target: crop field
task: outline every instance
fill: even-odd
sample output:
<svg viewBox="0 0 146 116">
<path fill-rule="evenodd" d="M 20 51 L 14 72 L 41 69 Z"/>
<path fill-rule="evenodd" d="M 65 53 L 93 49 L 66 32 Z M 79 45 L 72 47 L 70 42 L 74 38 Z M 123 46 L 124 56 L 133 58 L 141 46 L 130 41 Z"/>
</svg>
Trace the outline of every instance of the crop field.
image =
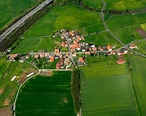
<svg viewBox="0 0 146 116">
<path fill-rule="evenodd" d="M 85 40 L 86 42 L 94 44 L 98 46 L 99 45 L 108 45 L 106 44 L 118 45 L 117 41 L 107 32 L 102 32 L 100 33 L 88 36 L 85 37 Z"/>
<path fill-rule="evenodd" d="M 144 39 L 137 33 L 136 29 L 140 27 L 140 23 L 143 21 L 138 21 L 135 17 L 134 15 L 116 15 L 114 16 L 113 15 L 109 16 L 106 20 L 106 22 L 109 28 L 122 42 L 126 44 L 131 42 L 135 40 Z"/>
<path fill-rule="evenodd" d="M 145 0 L 139 0 L 141 1 L 133 0 L 105 0 L 106 4 L 107 4 L 106 9 L 107 10 L 124 10 L 128 9 L 129 10 L 140 9 L 145 8 L 146 2 Z M 102 2 L 99 0 L 82 0 L 82 3 L 87 6 L 93 8 L 97 9 L 101 9 L 102 5 Z"/>
<path fill-rule="evenodd" d="M 102 4 L 101 0 L 91 0 L 93 1 L 89 0 L 80 0 L 83 2 L 81 3 L 88 7 L 96 9 L 101 9 L 103 4 Z"/>
<path fill-rule="evenodd" d="M 85 116 L 92 116 L 96 115 L 103 116 L 138 116 L 138 113 L 137 104 L 134 97 L 134 93 L 130 82 L 130 77 L 127 70 L 125 65 L 118 65 L 108 62 L 97 62 L 99 63 L 90 64 L 89 66 L 83 67 L 81 69 L 81 90 L 82 110 L 82 115 Z"/>
<path fill-rule="evenodd" d="M 52 38 L 53 34 L 54 33 L 59 32 L 61 29 L 66 28 L 70 29 L 71 30 L 75 30 L 79 31 L 83 35 L 88 33 L 100 31 L 105 30 L 103 26 L 102 22 L 100 18 L 100 15 L 95 12 L 91 12 L 84 9 L 76 5 L 70 5 L 68 6 L 62 6 L 54 7 L 50 12 L 49 10 L 48 14 L 43 17 L 24 34 L 22 38 L 23 38 L 12 52 L 13 53 L 20 53 L 32 51 L 45 50 L 50 51 L 54 49 L 54 43 L 55 39 Z M 93 26 L 96 25 L 95 27 Z M 88 28 L 89 26 L 89 30 Z"/>
<path fill-rule="evenodd" d="M 29 81 L 29 82 L 24 85 L 19 94 L 18 99 L 16 105 L 16 115 L 21 116 L 55 116 L 53 115 L 62 116 L 75 116 L 73 104 L 73 102 L 70 91 L 71 72 L 66 72 L 54 72 L 53 76 L 51 77 L 46 77 L 38 76 L 30 80 Z"/>
<path fill-rule="evenodd" d="M 21 14 L 35 4 L 37 4 L 37 0 L 20 0 L 22 1 L 18 0 L 2 0 L 4 1 L 0 1 L 0 15 L 1 13 L 0 18 L 0 30 L 4 27 L 17 17 L 17 16 Z"/>
<path fill-rule="evenodd" d="M 141 111 L 142 116 L 145 116 L 146 114 L 146 109 L 145 111 L 146 107 L 146 98 L 145 100 L 146 96 L 146 90 L 145 92 L 146 88 L 146 79 L 145 77 L 146 73 L 145 69 L 146 71 L 145 63 L 146 65 L 146 59 L 145 59 L 141 57 L 133 57 L 135 58 L 131 58 L 130 60 L 132 67 L 133 70 L 132 73 L 133 71 L 132 75 L 133 81 L 135 88 L 135 92 L 136 90 L 138 100 L 140 105 Z"/>
<path fill-rule="evenodd" d="M 139 9 L 145 8 L 146 2 L 145 0 L 139 0 L 141 1 L 133 0 L 105 0 L 105 1 L 107 5 L 107 7 L 105 7 L 109 10 L 112 9 L 123 10 L 130 9 L 128 10 Z"/>
<path fill-rule="evenodd" d="M 1 58 L 0 59 L 0 81 L 1 79 L 0 84 L 0 107 L 2 107 L 7 106 L 12 104 L 17 90 L 19 85 L 24 81 L 26 74 L 30 74 L 28 73 L 32 72 L 36 73 L 37 71 L 36 69 L 29 64 L 25 63 L 19 63 L 18 61 L 14 62 L 8 62 L 6 58 L 7 57 L 3 57 Z M 17 78 L 13 81 L 10 80 L 15 76 L 17 76 Z M 16 81 L 19 80 L 19 82 Z"/>
<path fill-rule="evenodd" d="M 141 42 L 136 42 L 137 47 L 138 45 L 139 50 L 145 54 L 146 54 L 146 46 L 145 48 L 146 44 L 146 41 L 139 41 Z"/>
</svg>

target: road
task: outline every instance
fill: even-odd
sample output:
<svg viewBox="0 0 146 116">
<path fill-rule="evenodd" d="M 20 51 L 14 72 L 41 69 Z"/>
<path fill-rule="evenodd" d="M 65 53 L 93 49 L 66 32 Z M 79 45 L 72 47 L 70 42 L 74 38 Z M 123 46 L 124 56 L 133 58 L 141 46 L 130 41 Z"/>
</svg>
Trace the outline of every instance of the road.
<svg viewBox="0 0 146 116">
<path fill-rule="evenodd" d="M 32 16 L 40 10 L 52 2 L 54 0 L 45 0 L 44 2 L 39 5 L 34 9 L 28 13 L 24 16 L 11 26 L 5 31 L 0 35 L 0 43 L 10 34 L 17 28 L 25 22 L 28 18 Z"/>
</svg>

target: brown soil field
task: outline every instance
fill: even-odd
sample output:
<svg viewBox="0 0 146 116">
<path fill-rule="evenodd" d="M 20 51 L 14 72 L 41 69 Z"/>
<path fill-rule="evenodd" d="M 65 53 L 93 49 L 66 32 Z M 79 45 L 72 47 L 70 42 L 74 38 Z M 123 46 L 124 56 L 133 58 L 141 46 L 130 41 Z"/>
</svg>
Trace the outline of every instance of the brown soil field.
<svg viewBox="0 0 146 116">
<path fill-rule="evenodd" d="M 141 36 L 145 38 L 146 36 L 146 32 L 141 28 L 137 28 L 136 30 Z"/>
<path fill-rule="evenodd" d="M 1 108 L 0 109 L 0 116 L 12 116 L 11 110 L 11 106 L 7 106 L 9 107 Z"/>
</svg>

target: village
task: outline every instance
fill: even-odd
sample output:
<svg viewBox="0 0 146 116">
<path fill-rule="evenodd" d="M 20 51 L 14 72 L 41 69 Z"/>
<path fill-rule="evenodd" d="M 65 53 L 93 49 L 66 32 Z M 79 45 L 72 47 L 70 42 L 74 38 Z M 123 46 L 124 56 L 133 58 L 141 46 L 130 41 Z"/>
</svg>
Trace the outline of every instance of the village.
<svg viewBox="0 0 146 116">
<path fill-rule="evenodd" d="M 72 31 L 68 31 L 64 29 L 63 28 L 60 32 L 53 36 L 53 37 L 58 36 L 61 38 L 61 41 L 59 46 L 55 46 L 55 48 L 54 52 L 43 52 L 45 51 L 34 52 L 23 55 L 22 54 L 20 58 L 20 54 L 8 54 L 7 56 L 9 61 L 14 61 L 19 59 L 19 62 L 23 63 L 24 61 L 28 61 L 39 68 L 46 69 L 44 68 L 48 69 L 51 63 L 54 67 L 51 68 L 56 69 L 67 69 L 79 66 L 82 66 L 87 65 L 86 58 L 86 57 L 91 56 L 98 56 L 102 53 L 104 53 L 105 57 L 108 56 L 117 55 L 118 57 L 116 61 L 114 61 L 118 64 L 122 64 L 125 63 L 124 57 L 121 55 L 128 54 L 128 50 L 125 47 L 119 48 L 117 50 L 116 45 L 112 45 L 96 46 L 96 45 L 85 42 L 85 38 L 82 36 L 81 36 L 76 32 Z M 127 46 L 130 49 L 138 49 L 138 47 L 134 44 L 133 43 Z M 36 62 L 43 59 L 43 67 L 41 63 L 37 64 Z M 63 48 L 66 48 L 67 50 L 66 52 L 62 51 Z M 34 59 L 32 62 L 31 59 Z"/>
</svg>

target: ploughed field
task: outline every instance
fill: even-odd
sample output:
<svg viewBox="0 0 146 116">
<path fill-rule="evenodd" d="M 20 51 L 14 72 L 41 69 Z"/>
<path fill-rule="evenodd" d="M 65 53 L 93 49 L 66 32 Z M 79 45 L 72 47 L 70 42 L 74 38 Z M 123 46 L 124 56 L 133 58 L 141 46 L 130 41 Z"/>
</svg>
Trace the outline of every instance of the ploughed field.
<svg viewBox="0 0 146 116">
<path fill-rule="evenodd" d="M 139 112 L 135 98 L 135 97 L 131 83 L 130 79 L 130 75 L 129 75 L 125 65 L 120 65 L 112 64 L 109 62 L 99 62 L 97 63 L 91 64 L 88 66 L 81 68 L 81 89 L 82 113 L 83 116 L 138 116 Z"/>
<path fill-rule="evenodd" d="M 66 71 L 64 72 L 54 72 L 54 73 L 52 77 L 48 77 L 38 76 L 32 79 L 31 79 L 24 85 L 19 94 L 17 103 L 16 104 L 16 115 L 19 116 L 55 116 L 53 115 L 60 116 L 75 116 L 74 110 L 72 96 L 71 98 L 70 86 L 71 76 L 71 72 L 66 72 Z"/>
</svg>

